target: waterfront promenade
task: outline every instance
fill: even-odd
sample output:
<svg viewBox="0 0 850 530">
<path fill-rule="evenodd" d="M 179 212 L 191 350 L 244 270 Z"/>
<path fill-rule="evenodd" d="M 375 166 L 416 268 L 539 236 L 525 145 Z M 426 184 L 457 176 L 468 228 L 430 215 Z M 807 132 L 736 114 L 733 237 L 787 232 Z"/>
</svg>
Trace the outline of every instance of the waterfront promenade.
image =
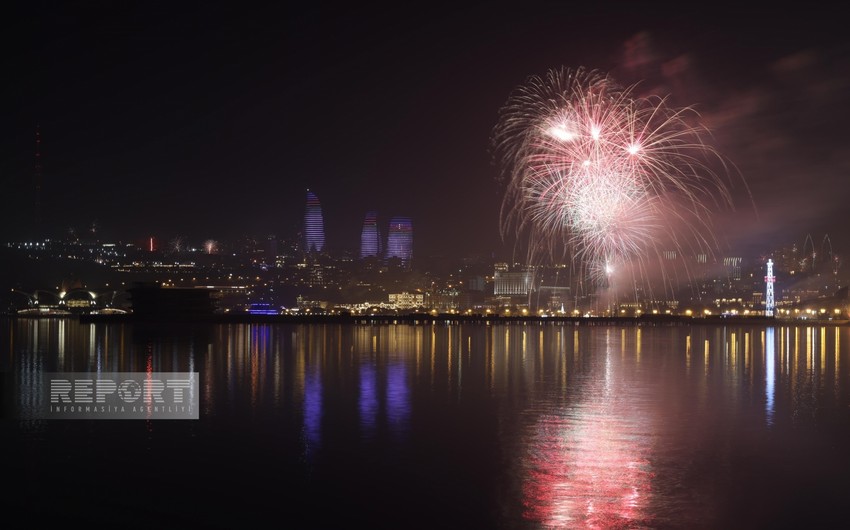
<svg viewBox="0 0 850 530">
<path fill-rule="evenodd" d="M 318 323 L 372 325 L 391 324 L 411 324 L 418 325 L 468 323 L 495 325 L 499 324 L 520 323 L 542 325 L 548 324 L 597 325 L 795 325 L 848 325 L 849 320 L 832 318 L 808 319 L 755 316 L 729 316 L 713 315 L 696 317 L 681 315 L 652 315 L 608 317 L 602 316 L 561 316 L 425 313 L 355 315 L 351 314 L 277 314 L 223 313 L 182 319 L 166 318 L 162 319 L 138 318 L 131 313 L 123 314 L 83 314 L 71 317 L 85 323 L 134 323 L 179 322 L 220 324 L 237 323 L 254 323 L 258 324 L 295 323 L 314 324 Z"/>
</svg>

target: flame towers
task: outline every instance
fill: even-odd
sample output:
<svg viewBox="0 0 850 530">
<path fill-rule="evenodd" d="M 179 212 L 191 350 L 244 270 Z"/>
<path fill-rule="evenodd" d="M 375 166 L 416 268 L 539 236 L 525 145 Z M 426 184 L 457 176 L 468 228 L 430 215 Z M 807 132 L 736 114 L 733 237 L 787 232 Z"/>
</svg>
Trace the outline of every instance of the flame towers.
<svg viewBox="0 0 850 530">
<path fill-rule="evenodd" d="M 371 257 L 379 257 L 381 254 L 381 242 L 377 222 L 377 212 L 373 211 L 368 211 L 365 217 L 361 234 L 360 258 L 365 259 Z"/>
<path fill-rule="evenodd" d="M 307 201 L 304 220 L 304 230 L 306 249 L 307 253 L 321 253 L 324 249 L 325 244 L 324 223 L 320 202 L 315 194 L 308 190 L 307 193 Z"/>
<path fill-rule="evenodd" d="M 406 217 L 393 217 L 390 222 L 387 241 L 386 254 L 386 259 L 398 258 L 404 266 L 409 266 L 412 258 L 412 253 L 413 231 L 411 218 Z"/>
</svg>

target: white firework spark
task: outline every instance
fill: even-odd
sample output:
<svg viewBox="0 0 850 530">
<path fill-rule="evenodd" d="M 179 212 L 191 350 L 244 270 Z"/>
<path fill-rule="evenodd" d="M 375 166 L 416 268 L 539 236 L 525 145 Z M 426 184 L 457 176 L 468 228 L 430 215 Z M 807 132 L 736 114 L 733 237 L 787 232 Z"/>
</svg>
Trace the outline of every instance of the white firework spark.
<svg viewBox="0 0 850 530">
<path fill-rule="evenodd" d="M 518 246 L 524 246 L 530 263 L 567 258 L 596 276 L 616 265 L 629 264 L 642 271 L 665 249 L 713 254 L 718 246 L 711 220 L 718 210 L 733 207 L 729 174 L 730 164 L 703 140 L 709 132 L 698 124 L 699 116 L 693 108 L 672 109 L 664 97 L 634 97 L 632 88 L 624 88 L 599 71 L 561 69 L 550 70 L 544 77 L 533 76 L 507 99 L 494 132 L 493 146 L 500 159 L 507 188 L 502 207 L 502 237 L 515 236 Z"/>
</svg>

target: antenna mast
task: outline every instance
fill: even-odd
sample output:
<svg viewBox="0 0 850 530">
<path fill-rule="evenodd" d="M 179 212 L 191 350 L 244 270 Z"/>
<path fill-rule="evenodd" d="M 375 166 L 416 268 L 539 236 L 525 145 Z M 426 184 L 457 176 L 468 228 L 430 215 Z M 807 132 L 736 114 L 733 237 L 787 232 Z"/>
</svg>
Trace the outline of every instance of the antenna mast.
<svg viewBox="0 0 850 530">
<path fill-rule="evenodd" d="M 42 172 L 42 167 L 40 147 L 41 140 L 40 133 L 40 128 L 37 124 L 36 129 L 35 144 L 34 179 L 34 217 L 36 234 L 37 238 L 41 236 L 42 221 L 41 204 Z"/>
</svg>

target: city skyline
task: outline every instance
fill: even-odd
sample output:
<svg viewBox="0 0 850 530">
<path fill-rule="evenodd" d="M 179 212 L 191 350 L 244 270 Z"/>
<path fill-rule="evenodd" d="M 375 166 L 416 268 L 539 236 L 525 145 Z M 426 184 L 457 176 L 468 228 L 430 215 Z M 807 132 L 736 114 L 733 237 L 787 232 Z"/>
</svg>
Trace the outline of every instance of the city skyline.
<svg viewBox="0 0 850 530">
<path fill-rule="evenodd" d="M 405 310 L 454 311 L 495 314 L 535 313 L 636 316 L 649 311 L 689 317 L 701 314 L 759 315 L 771 299 L 784 317 L 807 318 L 813 312 L 844 315 L 847 305 L 847 271 L 825 236 L 820 246 L 808 235 L 804 243 L 776 249 L 766 257 L 724 256 L 720 262 L 705 261 L 706 256 L 688 256 L 665 252 L 665 259 L 687 264 L 692 274 L 666 286 L 645 284 L 625 285 L 615 278 L 601 285 L 578 278 L 568 266 L 532 267 L 521 264 L 482 259 L 453 262 L 425 259 L 406 263 L 400 252 L 412 231 L 406 220 L 397 219 L 394 257 L 378 260 L 304 252 L 301 244 L 270 239 L 217 247 L 213 250 L 187 242 L 160 248 L 88 241 L 54 241 L 19 243 L 3 247 L 7 288 L 0 292 L 1 305 L 28 312 L 126 310 L 131 287 L 141 285 L 216 291 L 218 313 L 243 313 L 246 307 L 262 306 L 267 313 L 277 307 L 288 314 L 309 308 L 324 312 L 347 311 L 365 312 Z"/>
<path fill-rule="evenodd" d="M 615 3 L 598 10 L 533 3 L 456 6 L 429 5 L 411 19 L 401 8 L 245 7 L 209 3 L 201 13 L 168 5 L 120 6 L 13 4 L 15 27 L 3 33 L 12 55 L 5 100 L 12 104 L 4 128 L 4 195 L 16 198 L 2 210 L 2 240 L 22 240 L 29 220 L 43 212 L 45 225 L 59 232 L 75 227 L 81 233 L 93 225 L 115 238 L 142 239 L 154 234 L 223 240 L 245 233 L 286 233 L 303 221 L 303 189 L 312 189 L 322 200 L 328 247 L 358 252 L 364 211 L 415 218 L 418 254 L 508 253 L 513 243 L 499 238 L 499 210 L 505 191 L 492 160 L 490 140 L 500 109 L 514 89 L 529 77 L 559 66 L 599 68 L 643 95 L 667 96 L 676 106 L 693 105 L 712 134 L 709 141 L 747 181 L 756 213 L 743 208 L 717 220 L 717 236 L 732 255 L 783 244 L 793 234 L 830 234 L 836 247 L 846 247 L 850 236 L 842 228 L 845 156 L 848 70 L 841 59 L 849 44 L 829 26 L 840 19 L 825 11 L 792 17 L 738 7 L 728 20 L 719 5 L 715 15 Z M 739 207 L 749 200 L 738 187 L 732 191 Z"/>
</svg>

